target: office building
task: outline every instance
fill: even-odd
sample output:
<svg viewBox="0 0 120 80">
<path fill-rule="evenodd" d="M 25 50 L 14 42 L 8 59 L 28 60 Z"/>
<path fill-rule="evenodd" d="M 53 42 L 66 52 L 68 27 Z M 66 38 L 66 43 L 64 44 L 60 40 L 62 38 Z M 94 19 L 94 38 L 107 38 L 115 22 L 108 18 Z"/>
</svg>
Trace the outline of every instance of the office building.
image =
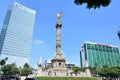
<svg viewBox="0 0 120 80">
<path fill-rule="evenodd" d="M 7 63 L 14 63 L 18 66 L 22 66 L 26 63 L 30 64 L 29 63 L 29 58 L 31 49 L 32 41 L 33 32 L 35 17 L 36 11 L 35 11 L 20 4 L 16 2 L 14 4 L 9 6 L 7 12 L 3 25 L 0 36 L 0 59 L 2 59 L 6 57 L 8 57 Z"/>
<path fill-rule="evenodd" d="M 85 61 L 88 61 L 89 66 L 91 67 L 95 67 L 96 66 L 98 68 L 102 68 L 104 64 L 105 65 L 108 65 L 109 67 L 114 66 L 120 66 L 120 57 L 119 50 L 117 46 L 109 45 L 96 43 L 90 42 L 85 42 L 81 47 L 80 55 L 81 67 L 84 67 L 85 65 Z"/>
</svg>

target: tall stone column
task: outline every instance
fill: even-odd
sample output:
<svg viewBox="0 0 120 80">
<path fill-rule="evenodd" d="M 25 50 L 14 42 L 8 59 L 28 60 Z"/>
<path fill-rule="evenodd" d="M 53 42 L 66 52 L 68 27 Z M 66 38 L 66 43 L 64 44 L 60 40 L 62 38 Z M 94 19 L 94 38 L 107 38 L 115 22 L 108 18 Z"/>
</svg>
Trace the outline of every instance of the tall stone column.
<svg viewBox="0 0 120 80">
<path fill-rule="evenodd" d="M 61 68 L 64 68 L 65 66 L 65 58 L 62 53 L 61 50 L 61 31 L 62 25 L 60 21 L 60 20 L 62 13 L 58 13 L 60 14 L 57 14 L 57 18 L 56 29 L 56 55 L 55 53 L 53 60 L 52 58 L 52 63 L 54 68 L 59 68 L 57 67 Z"/>
<path fill-rule="evenodd" d="M 56 54 L 61 54 L 61 30 L 62 24 L 59 22 L 57 22 L 56 27 L 57 31 L 56 29 Z"/>
<path fill-rule="evenodd" d="M 62 17 L 62 13 L 61 11 L 58 15 L 57 13 L 57 17 L 56 30 L 56 58 L 59 58 L 57 57 L 62 58 L 63 58 L 63 56 L 61 52 L 61 31 L 62 25 L 60 21 L 61 15 Z"/>
<path fill-rule="evenodd" d="M 58 13 L 60 14 L 57 14 L 57 22 L 55 28 L 56 26 L 56 54 L 55 54 L 53 59 L 51 60 L 52 66 L 52 68 L 51 73 L 55 76 L 66 76 L 67 72 L 68 74 L 68 69 L 66 67 L 65 62 L 66 62 L 65 58 L 62 53 L 61 50 L 61 31 L 62 25 L 60 21 L 60 19 L 62 15 L 62 13 Z"/>
</svg>

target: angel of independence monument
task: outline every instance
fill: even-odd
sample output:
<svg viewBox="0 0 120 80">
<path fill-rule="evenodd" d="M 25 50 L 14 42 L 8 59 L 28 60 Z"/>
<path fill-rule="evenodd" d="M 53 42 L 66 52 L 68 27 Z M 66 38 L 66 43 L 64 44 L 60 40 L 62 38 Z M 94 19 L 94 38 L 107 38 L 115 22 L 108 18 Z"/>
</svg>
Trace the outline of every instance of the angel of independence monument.
<svg viewBox="0 0 120 80">
<path fill-rule="evenodd" d="M 37 76 L 69 76 L 70 72 L 73 72 L 71 70 L 67 69 L 66 65 L 66 61 L 64 56 L 63 55 L 61 51 L 61 31 L 62 25 L 60 19 L 62 15 L 62 13 L 61 11 L 58 15 L 57 13 L 57 21 L 56 26 L 55 26 L 57 31 L 56 32 L 56 51 L 54 56 L 52 60 L 51 61 L 51 67 L 50 67 L 47 69 L 43 71 L 41 61 L 40 62 L 38 65 Z"/>
<path fill-rule="evenodd" d="M 61 31 L 62 25 L 60 21 L 60 19 L 62 15 L 62 13 L 58 13 L 60 14 L 57 14 L 57 18 L 56 29 L 57 30 L 56 33 L 56 53 L 54 57 L 51 61 L 52 61 L 52 65 L 53 69 L 51 70 L 55 73 L 56 77 L 57 75 L 61 76 L 65 76 L 68 75 L 68 68 L 67 70 L 65 63 L 66 65 L 66 61 L 65 58 L 62 53 L 61 50 Z"/>
<path fill-rule="evenodd" d="M 62 12 L 61 11 L 58 15 L 57 13 L 57 17 L 56 30 L 56 51 L 54 56 L 52 60 L 51 61 L 51 67 L 50 67 L 46 69 L 45 70 L 42 66 L 42 60 L 40 57 L 40 62 L 38 64 L 38 69 L 35 71 L 38 71 L 34 74 L 37 76 L 49 76 L 53 77 L 58 76 L 58 77 L 69 76 L 67 77 L 72 76 L 74 76 L 74 74 L 72 75 L 71 73 L 74 71 L 72 69 L 68 69 L 66 66 L 66 60 L 61 51 L 61 32 L 62 24 L 60 20 L 61 16 L 62 16 Z M 79 76 L 80 78 L 80 76 L 85 77 L 90 77 L 90 73 L 89 69 L 87 68 L 86 72 L 81 73 L 83 74 L 77 75 L 75 76 Z M 87 66 L 88 67 L 88 63 Z"/>
</svg>

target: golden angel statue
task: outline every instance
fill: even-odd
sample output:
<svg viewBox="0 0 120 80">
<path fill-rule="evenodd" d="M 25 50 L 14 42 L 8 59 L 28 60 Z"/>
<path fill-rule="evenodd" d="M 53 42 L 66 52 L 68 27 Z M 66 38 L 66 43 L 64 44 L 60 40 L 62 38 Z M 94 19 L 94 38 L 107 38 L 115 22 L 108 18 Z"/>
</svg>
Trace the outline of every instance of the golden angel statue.
<svg viewBox="0 0 120 80">
<path fill-rule="evenodd" d="M 62 15 L 62 12 L 58 13 L 57 16 L 58 22 L 60 22 L 60 19 Z"/>
</svg>

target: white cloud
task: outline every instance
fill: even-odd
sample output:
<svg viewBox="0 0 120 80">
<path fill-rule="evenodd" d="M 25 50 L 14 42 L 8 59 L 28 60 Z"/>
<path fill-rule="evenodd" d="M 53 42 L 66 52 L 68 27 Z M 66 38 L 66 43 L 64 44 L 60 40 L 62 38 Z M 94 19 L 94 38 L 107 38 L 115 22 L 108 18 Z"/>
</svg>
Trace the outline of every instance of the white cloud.
<svg viewBox="0 0 120 80">
<path fill-rule="evenodd" d="M 42 40 L 35 40 L 35 43 L 40 44 L 44 43 L 43 42 Z"/>
</svg>

